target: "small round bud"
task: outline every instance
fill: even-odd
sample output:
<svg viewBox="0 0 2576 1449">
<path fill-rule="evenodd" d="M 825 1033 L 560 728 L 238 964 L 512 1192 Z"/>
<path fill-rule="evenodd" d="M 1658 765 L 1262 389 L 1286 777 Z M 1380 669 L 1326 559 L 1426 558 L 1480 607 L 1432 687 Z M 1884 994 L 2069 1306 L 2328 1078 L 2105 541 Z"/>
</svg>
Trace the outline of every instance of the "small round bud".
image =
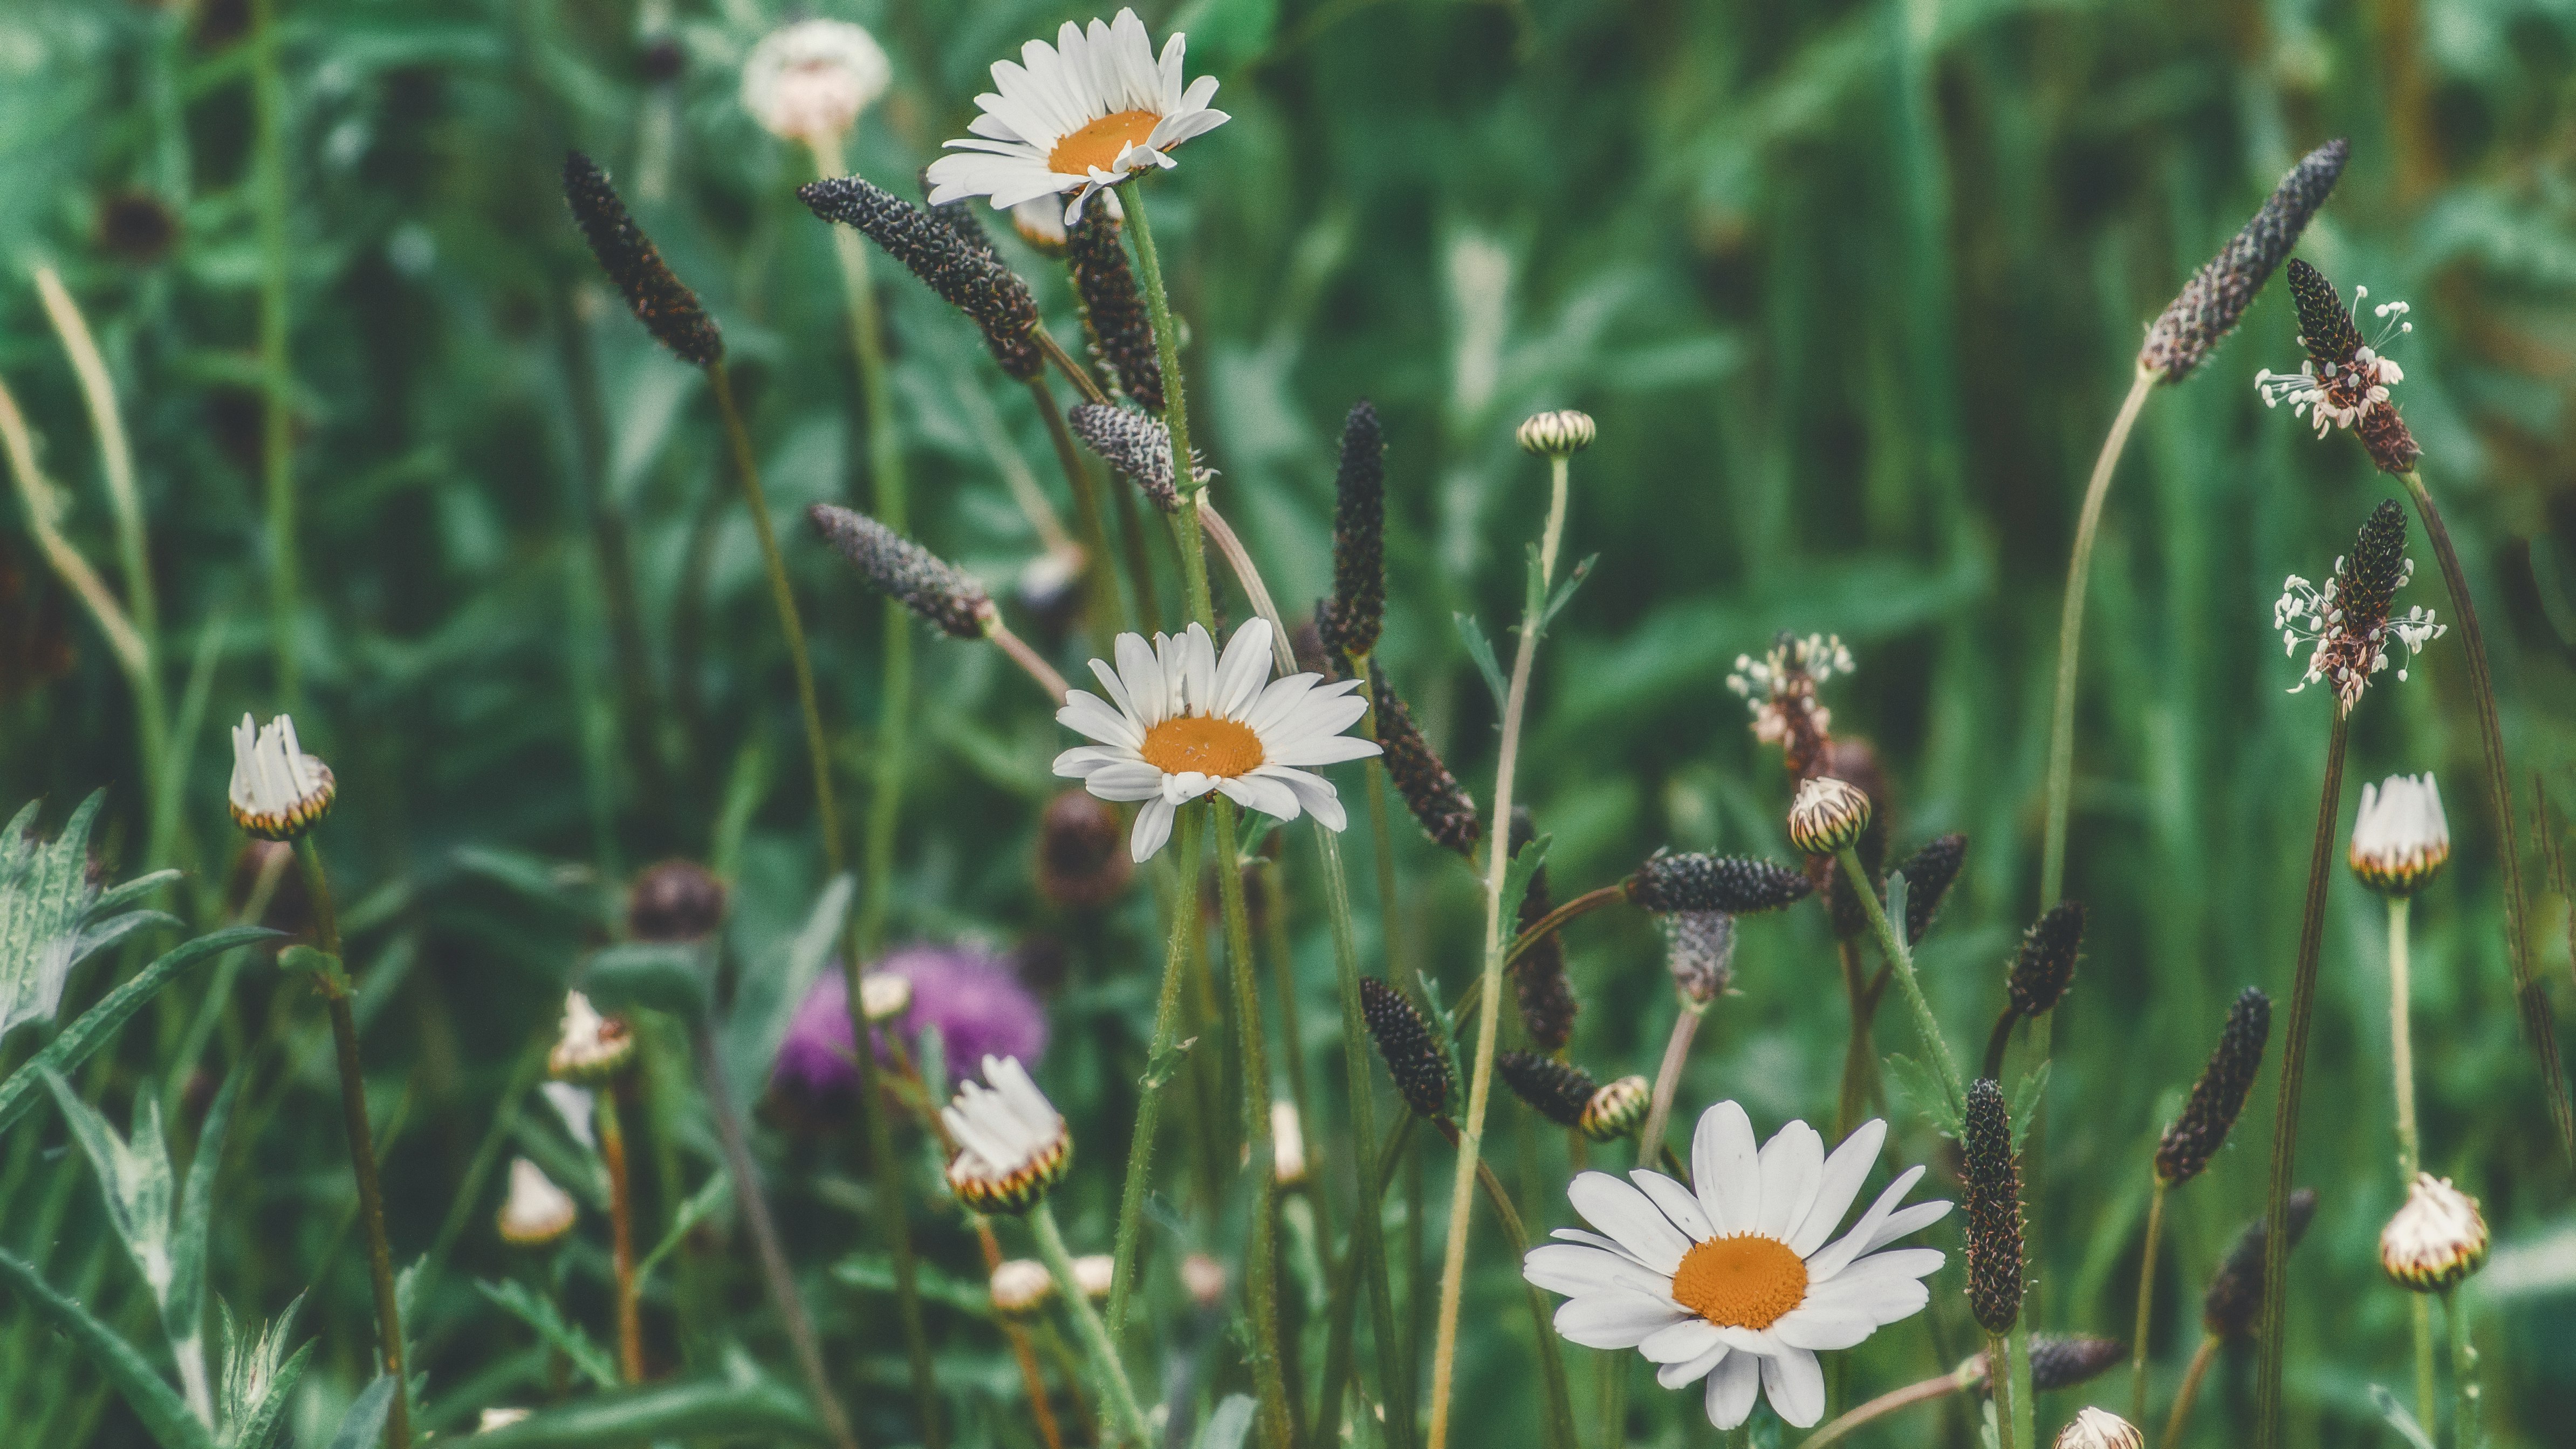
<svg viewBox="0 0 2576 1449">
<path fill-rule="evenodd" d="M 883 94 L 891 82 L 891 66 L 885 51 L 865 28 L 839 20 L 810 19 L 787 26 L 763 38 L 750 52 L 741 77 L 741 102 L 762 127 L 785 140 L 812 142 L 834 139 L 849 131 L 859 114 Z"/>
<path fill-rule="evenodd" d="M 1179 1271 L 1184 1288 L 1196 1305 L 1203 1310 L 1212 1310 L 1221 1306 L 1228 1284 L 1227 1271 L 1221 1263 L 1205 1253 L 1194 1252 L 1185 1255 L 1180 1264 Z"/>
<path fill-rule="evenodd" d="M 1519 426 L 1516 436 L 1520 446 L 1530 454 L 1555 458 L 1565 458 L 1588 447 L 1594 440 L 1596 433 L 1595 421 L 1587 414 L 1573 410 L 1556 410 L 1532 415 Z"/>
<path fill-rule="evenodd" d="M 529 1159 L 520 1156 L 512 1161 L 507 1198 L 496 1216 L 496 1227 L 505 1241 L 518 1246 L 542 1246 L 561 1238 L 573 1225 L 577 1214 L 574 1200 Z"/>
<path fill-rule="evenodd" d="M 1112 1292 L 1115 1274 L 1115 1260 L 1109 1254 L 1089 1254 L 1072 1259 L 1072 1267 L 1075 1284 L 1086 1297 L 1095 1301 L 1107 1299 Z"/>
<path fill-rule="evenodd" d="M 1019 1318 L 1034 1314 L 1052 1295 L 1055 1289 L 1053 1277 L 1044 1264 L 1032 1259 L 1011 1259 L 997 1265 L 989 1276 L 990 1301 L 996 1312 L 1006 1317 Z"/>
<path fill-rule="evenodd" d="M 549 1053 L 548 1072 L 556 1080 L 595 1086 L 609 1082 L 632 1061 L 638 1044 L 623 1018 L 598 1014 L 584 994 L 575 990 L 567 994 L 558 1040 Z"/>
<path fill-rule="evenodd" d="M 640 941 L 672 943 L 696 941 L 713 934 L 724 918 L 728 897 L 726 886 L 704 867 L 692 861 L 672 859 L 645 868 L 630 889 L 627 905 L 627 925 L 632 936 Z"/>
<path fill-rule="evenodd" d="M 2382 1267 L 2398 1285 L 2420 1292 L 2446 1291 L 2476 1271 L 2484 1262 L 2489 1246 L 2489 1233 L 2475 1199 L 2455 1188 L 2450 1181 L 2419 1172 L 2407 1199 L 2382 1232 L 2380 1246 Z"/>
<path fill-rule="evenodd" d="M 2435 779 L 2429 772 L 2417 777 L 2393 775 L 2377 786 L 2364 785 L 2349 848 L 2348 862 L 2356 877 L 2367 887 L 2389 897 L 2409 897 L 2424 887 L 2446 865 L 2452 847 Z"/>
<path fill-rule="evenodd" d="M 262 839 L 285 842 L 297 839 L 327 812 L 336 796 L 333 772 L 319 759 L 302 751 L 290 716 L 278 715 L 265 726 L 257 726 L 247 712 L 233 731 L 234 765 L 227 797 L 232 815 L 240 829 Z"/>
<path fill-rule="evenodd" d="M 1811 856 L 1832 856 L 1854 845 L 1866 830 L 1871 814 L 1869 799 L 1861 789 L 1833 776 L 1817 776 L 1802 782 L 1787 819 L 1792 843 Z"/>
<path fill-rule="evenodd" d="M 2140 1429 L 2120 1417 L 2096 1407 L 2088 1406 L 2081 1410 L 2075 1419 L 2064 1428 L 2055 1441 L 2056 1449 L 2144 1449 L 2145 1440 Z"/>
<path fill-rule="evenodd" d="M 860 996 L 863 1013 L 872 1024 L 902 1017 L 909 1009 L 913 998 L 913 987 L 911 979 L 892 970 L 862 973 L 860 984 Z"/>
<path fill-rule="evenodd" d="M 1609 1142 L 1624 1138 L 1638 1129 L 1650 1107 L 1651 1093 L 1647 1079 L 1640 1075 L 1632 1075 L 1618 1079 L 1595 1090 L 1586 1102 L 1577 1120 L 1578 1129 L 1595 1142 Z"/>
</svg>

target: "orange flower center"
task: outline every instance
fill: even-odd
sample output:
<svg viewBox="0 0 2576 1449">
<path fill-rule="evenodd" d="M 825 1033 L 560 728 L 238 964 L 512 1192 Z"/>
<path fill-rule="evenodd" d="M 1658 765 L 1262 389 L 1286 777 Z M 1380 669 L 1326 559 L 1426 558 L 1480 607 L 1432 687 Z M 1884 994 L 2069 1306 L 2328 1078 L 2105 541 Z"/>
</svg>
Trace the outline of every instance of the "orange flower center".
<svg viewBox="0 0 2576 1449">
<path fill-rule="evenodd" d="M 1151 727 L 1139 752 L 1145 761 L 1168 775 L 1193 772 L 1218 777 L 1238 777 L 1259 768 L 1266 759 L 1258 736 L 1250 727 L 1230 719 L 1183 715 Z"/>
<path fill-rule="evenodd" d="M 1157 112 L 1129 109 L 1102 117 L 1061 138 L 1048 155 L 1048 169 L 1062 175 L 1087 176 L 1092 168 L 1110 170 L 1119 155 L 1130 144 L 1143 145 L 1162 118 Z"/>
<path fill-rule="evenodd" d="M 1672 1278 L 1672 1298 L 1714 1325 L 1763 1330 L 1804 1302 L 1809 1277 L 1803 1260 L 1783 1242 L 1758 1234 L 1738 1234 L 1696 1243 L 1685 1255 Z"/>
</svg>

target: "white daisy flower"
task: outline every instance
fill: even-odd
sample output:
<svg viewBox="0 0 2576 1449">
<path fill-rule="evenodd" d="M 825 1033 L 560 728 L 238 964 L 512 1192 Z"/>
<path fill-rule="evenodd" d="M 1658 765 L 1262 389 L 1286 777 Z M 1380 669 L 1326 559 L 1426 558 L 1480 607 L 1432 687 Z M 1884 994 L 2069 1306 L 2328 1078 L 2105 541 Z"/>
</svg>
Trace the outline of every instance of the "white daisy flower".
<svg viewBox="0 0 2576 1449">
<path fill-rule="evenodd" d="M 1344 830 L 1347 818 L 1333 786 L 1309 768 L 1379 755 L 1376 742 L 1341 734 L 1366 712 L 1354 679 L 1323 685 L 1318 674 L 1301 673 L 1270 681 L 1274 642 L 1268 621 L 1256 618 L 1238 627 L 1220 659 L 1206 630 L 1194 623 L 1180 638 L 1122 633 L 1115 642 L 1116 666 L 1097 658 L 1090 663 L 1108 698 L 1070 689 L 1058 721 L 1099 744 L 1065 750 L 1053 763 L 1056 776 L 1082 779 L 1091 794 L 1113 802 L 1143 802 L 1130 836 L 1131 857 L 1142 864 L 1167 842 L 1178 807 L 1215 790 L 1241 806 L 1288 820 L 1310 811 L 1332 831 Z"/>
<path fill-rule="evenodd" d="M 812 18 L 770 33 L 753 48 L 742 71 L 741 103 L 763 128 L 785 140 L 808 141 L 835 139 L 850 130 L 859 114 L 883 95 L 891 81 L 891 66 L 885 51 L 867 30 L 849 22 Z"/>
<path fill-rule="evenodd" d="M 2428 771 L 2419 777 L 2392 775 L 2376 787 L 2364 784 L 2348 851 L 2349 866 L 2367 887 L 2388 895 L 2410 896 L 2445 866 L 2452 847 L 2435 777 Z"/>
<path fill-rule="evenodd" d="M 1036 1204 L 1069 1166 L 1071 1143 L 1068 1126 L 1017 1059 L 987 1056 L 981 1062 L 988 1085 L 966 1079 L 940 1115 L 957 1150 L 946 1171 L 949 1185 L 960 1201 L 971 1209 L 989 1214 L 1019 1214 Z"/>
<path fill-rule="evenodd" d="M 1886 1136 L 1884 1121 L 1865 1122 L 1828 1158 L 1818 1132 L 1794 1120 L 1757 1151 L 1749 1118 L 1735 1101 L 1710 1106 L 1698 1123 L 1690 1160 L 1696 1191 L 1654 1171 L 1583 1173 L 1568 1188 L 1572 1204 L 1600 1233 L 1562 1228 L 1525 1258 L 1524 1275 L 1535 1286 L 1569 1296 L 1554 1318 L 1557 1332 L 1578 1345 L 1601 1349 L 1638 1348 L 1668 1390 L 1705 1380 L 1705 1407 L 1712 1424 L 1726 1430 L 1746 1421 L 1759 1390 L 1788 1425 L 1812 1427 L 1824 1414 L 1827 1393 L 1817 1351 L 1848 1348 L 1926 1307 L 1929 1292 L 1920 1281 L 1945 1261 L 1940 1250 L 1880 1248 L 1947 1215 L 1946 1200 L 1897 1207 L 1926 1169 L 1916 1166 L 1899 1175 L 1843 1237 L 1827 1242 L 1855 1199 Z"/>
<path fill-rule="evenodd" d="M 234 820 L 248 834 L 275 841 L 293 841 L 328 811 L 336 793 L 333 772 L 317 757 L 302 752 L 291 718 L 281 714 L 262 727 L 247 712 L 232 732 L 234 763 L 227 796 Z"/>
<path fill-rule="evenodd" d="M 1034 39 L 1023 47 L 1020 65 L 1001 60 L 991 67 L 997 92 L 978 95 L 979 115 L 969 124 L 975 138 L 948 141 L 947 148 L 964 153 L 941 157 L 928 170 L 931 205 L 982 195 L 999 211 L 1053 193 L 1075 193 L 1064 214 L 1066 225 L 1078 220 L 1086 200 L 1143 167 L 1173 168 L 1169 151 L 1231 118 L 1206 104 L 1219 85 L 1211 75 L 1183 85 L 1184 35 L 1172 34 L 1158 58 L 1134 10 L 1122 9 L 1111 23 L 1094 18 L 1086 29 L 1067 21 L 1053 46 Z"/>
</svg>

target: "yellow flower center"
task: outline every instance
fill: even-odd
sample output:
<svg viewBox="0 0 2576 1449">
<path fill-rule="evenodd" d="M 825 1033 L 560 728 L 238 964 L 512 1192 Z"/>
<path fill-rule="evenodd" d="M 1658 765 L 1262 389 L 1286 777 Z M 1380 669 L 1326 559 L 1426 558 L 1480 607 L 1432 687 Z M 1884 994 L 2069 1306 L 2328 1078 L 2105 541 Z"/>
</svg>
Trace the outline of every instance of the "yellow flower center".
<svg viewBox="0 0 2576 1449">
<path fill-rule="evenodd" d="M 1783 1242 L 1758 1234 L 1739 1234 L 1698 1242 L 1685 1255 L 1674 1274 L 1671 1289 L 1673 1299 L 1715 1325 L 1763 1330 L 1803 1302 L 1809 1280 L 1803 1260 Z"/>
<path fill-rule="evenodd" d="M 1102 117 L 1061 138 L 1048 155 L 1048 169 L 1062 175 L 1087 176 L 1092 168 L 1109 170 L 1128 144 L 1143 145 L 1162 118 L 1157 112 L 1130 109 Z"/>
<path fill-rule="evenodd" d="M 1199 716 L 1184 716 L 1165 720 L 1149 729 L 1139 752 L 1147 763 L 1166 774 L 1195 773 L 1227 778 L 1245 775 L 1260 767 L 1266 759 L 1258 736 L 1250 727 L 1229 719 Z"/>
</svg>

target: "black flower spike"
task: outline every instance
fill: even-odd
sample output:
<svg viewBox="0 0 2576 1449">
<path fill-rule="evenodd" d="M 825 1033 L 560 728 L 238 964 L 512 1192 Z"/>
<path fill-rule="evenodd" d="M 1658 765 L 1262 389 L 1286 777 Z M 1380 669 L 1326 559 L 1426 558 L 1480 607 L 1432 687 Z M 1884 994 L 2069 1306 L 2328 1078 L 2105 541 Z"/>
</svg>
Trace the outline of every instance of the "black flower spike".
<svg viewBox="0 0 2576 1449">
<path fill-rule="evenodd" d="M 1579 1068 L 1547 1056 L 1525 1051 L 1500 1052 L 1495 1060 L 1496 1073 L 1516 1096 L 1547 1119 L 1569 1128 L 1580 1127 L 1584 1110 L 1598 1088 L 1591 1077 Z"/>
<path fill-rule="evenodd" d="M 972 199 L 962 199 L 938 205 L 924 205 L 927 214 L 948 226 L 965 246 L 999 266 L 1008 267 L 999 251 L 993 245 L 977 214 L 977 209 Z M 917 175 L 925 197 L 932 189 L 926 167 Z"/>
<path fill-rule="evenodd" d="M 2073 977 L 2085 923 L 2085 909 L 2080 901 L 2066 900 L 2052 907 L 2027 930 L 2008 980 L 2008 995 L 2014 1013 L 2027 1020 L 2050 1011 L 2064 995 Z"/>
<path fill-rule="evenodd" d="M 2343 617 L 2335 623 L 2340 630 L 2356 635 L 2371 634 L 2387 621 L 2395 590 L 2405 582 L 2409 572 L 2405 553 L 2407 529 L 2405 509 L 2395 500 L 2389 498 L 2376 507 L 2357 535 L 2354 551 L 2337 580 L 2337 605 Z"/>
<path fill-rule="evenodd" d="M 1560 937 L 1552 932 L 1523 952 L 1512 968 L 1516 1000 L 1524 1027 L 1533 1042 L 1549 1052 L 1561 1050 L 1570 1040 L 1579 1006 L 1566 977 L 1564 953 Z M 1533 871 L 1518 911 L 1517 929 L 1524 934 L 1554 909 L 1545 865 Z M 1526 808 L 1515 808 L 1509 837 L 1512 851 L 1522 849 L 1535 834 L 1532 819 Z"/>
<path fill-rule="evenodd" d="M 820 219 L 853 226 L 917 276 L 938 295 L 967 314 L 983 331 L 988 347 L 1008 375 L 1024 381 L 1037 375 L 1044 363 L 1031 337 L 1040 317 L 1026 283 L 1001 262 L 977 227 L 973 240 L 964 236 L 953 221 L 937 217 L 856 176 L 815 181 L 799 189 L 798 195 Z"/>
<path fill-rule="evenodd" d="M 2158 1178 L 2168 1185 L 2182 1183 L 2199 1174 L 2226 1140 L 2258 1076 L 2268 1036 L 2272 1006 L 2266 993 L 2248 986 L 2232 1005 L 2217 1046 L 2192 1089 L 2180 1116 L 2164 1133 L 2154 1162 Z"/>
<path fill-rule="evenodd" d="M 2201 363 L 2239 319 L 2253 297 L 2298 240 L 2308 222 L 2330 194 L 2349 156 L 2349 142 L 2337 137 L 2314 149 L 2287 173 L 2254 217 L 2197 273 L 2150 328 L 2139 355 L 2139 366 L 2169 382 L 2179 381 Z"/>
<path fill-rule="evenodd" d="M 2265 1218 L 2258 1216 L 2239 1234 L 2205 1292 L 2202 1323 L 2209 1334 L 2224 1339 L 2248 1337 L 2254 1330 L 2260 1317 L 2267 1238 Z M 2290 1251 L 2295 1251 L 2318 1206 L 2318 1195 L 2312 1187 L 2295 1190 L 2286 1203 Z"/>
<path fill-rule="evenodd" d="M 1066 257 L 1095 355 L 1106 364 L 1122 393 L 1151 413 L 1161 414 L 1165 403 L 1159 356 L 1150 317 L 1121 240 L 1121 226 L 1104 207 L 1092 207 L 1067 233 Z"/>
<path fill-rule="evenodd" d="M 721 361 L 724 349 L 720 332 L 691 289 L 677 279 L 652 242 L 632 218 L 604 172 L 584 152 L 568 151 L 562 174 L 564 197 L 595 258 L 654 338 L 682 360 L 700 367 Z"/>
<path fill-rule="evenodd" d="M 2365 343 L 2340 292 L 2322 273 L 2303 259 L 2291 259 L 2286 274 L 2300 323 L 2300 342 L 2320 368 L 2349 365 Z"/>
<path fill-rule="evenodd" d="M 1333 615 L 1338 647 L 1354 659 L 1372 654 L 1380 635 L 1385 599 L 1384 530 L 1384 440 L 1378 417 L 1369 401 L 1355 402 L 1346 418 L 1336 482 L 1336 511 L 1334 535 L 1335 584 Z"/>
<path fill-rule="evenodd" d="M 2017 1166 L 2004 1099 L 1998 1083 L 1982 1077 L 1969 1086 L 1963 1132 L 1968 1293 L 1975 1318 L 1992 1335 L 2008 1333 L 2018 1319 L 2024 1291 L 2023 1231 Z"/>
<path fill-rule="evenodd" d="M 1399 1091 L 1414 1112 L 1426 1118 L 1440 1116 L 1446 1109 L 1453 1085 L 1450 1066 L 1428 1023 L 1409 999 L 1389 984 L 1372 977 L 1359 982 L 1364 1020 L 1379 1053 Z"/>
<path fill-rule="evenodd" d="M 1375 713 L 1376 736 L 1381 745 L 1390 782 L 1433 842 L 1462 856 L 1470 856 L 1481 837 L 1481 819 L 1472 800 L 1417 728 L 1401 698 L 1396 694 L 1383 668 L 1373 670 L 1370 682 Z"/>
<path fill-rule="evenodd" d="M 1165 424 L 1140 412 L 1105 404 L 1085 403 L 1072 408 L 1068 420 L 1075 435 L 1114 469 L 1134 479 L 1150 501 L 1165 513 L 1178 511 L 1179 501 L 1170 436 Z"/>
<path fill-rule="evenodd" d="M 2086 1335 L 2063 1336 L 2031 1334 L 2028 1351 L 2033 1390 L 2050 1391 L 2078 1386 L 2089 1381 L 2127 1358 L 2126 1346 L 2119 1341 Z M 1982 1351 L 1971 1358 L 1966 1372 L 1978 1388 L 1988 1384 L 1989 1364 Z"/>
<path fill-rule="evenodd" d="M 1641 908 L 1655 912 L 1716 910 L 1739 916 L 1782 908 L 1805 898 L 1815 889 L 1811 880 L 1801 872 L 1762 859 L 1691 854 L 1659 854 L 1649 859 L 1625 883 L 1628 898 Z"/>
<path fill-rule="evenodd" d="M 1909 946 L 1921 941 L 1964 864 L 1968 843 L 1966 835 L 1952 832 L 1929 841 L 1895 867 L 1907 881 L 1906 931 Z"/>
<path fill-rule="evenodd" d="M 849 560 L 871 584 L 955 638 L 982 639 L 985 621 L 994 614 L 994 607 L 984 588 L 972 578 L 869 516 L 835 505 L 818 503 L 808 507 L 808 518 L 815 531 Z"/>
</svg>

